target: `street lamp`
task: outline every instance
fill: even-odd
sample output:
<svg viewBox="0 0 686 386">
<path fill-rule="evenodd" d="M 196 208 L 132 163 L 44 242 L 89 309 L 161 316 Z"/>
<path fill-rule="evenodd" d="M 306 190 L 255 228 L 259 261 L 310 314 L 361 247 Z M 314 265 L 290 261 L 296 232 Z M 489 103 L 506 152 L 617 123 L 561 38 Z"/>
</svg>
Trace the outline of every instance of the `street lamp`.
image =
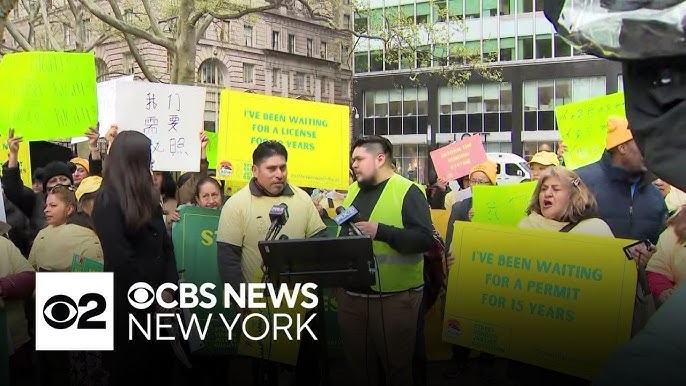
<svg viewBox="0 0 686 386">
<path fill-rule="evenodd" d="M 354 106 L 353 105 L 352 109 L 355 113 L 354 117 L 355 119 L 359 119 L 359 114 L 358 109 Z"/>
</svg>

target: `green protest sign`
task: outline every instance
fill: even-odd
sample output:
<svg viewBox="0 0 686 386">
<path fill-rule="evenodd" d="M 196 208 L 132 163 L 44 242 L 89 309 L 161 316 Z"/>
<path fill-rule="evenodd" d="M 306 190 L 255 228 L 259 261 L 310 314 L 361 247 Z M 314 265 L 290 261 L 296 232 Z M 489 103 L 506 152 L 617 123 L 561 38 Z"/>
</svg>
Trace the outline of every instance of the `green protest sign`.
<svg viewBox="0 0 686 386">
<path fill-rule="evenodd" d="M 527 182 L 523 183 L 498 186 L 475 186 L 472 188 L 473 192 L 473 204 L 474 216 L 471 222 L 515 226 L 526 216 L 526 210 L 530 203 L 537 182 Z"/>
<path fill-rule="evenodd" d="M 95 61 L 93 53 L 37 52 L 24 52 L 4 55 L 0 69 L 0 83 L 7 92 L 0 93 L 0 105 L 4 106 L 0 112 L 0 132 L 6 137 L 9 128 L 14 128 L 17 136 L 22 136 L 25 142 L 36 140 L 47 140 L 80 136 L 91 127 L 95 126 L 98 120 Z"/>
<path fill-rule="evenodd" d="M 7 322 L 7 315 L 6 310 L 2 309 L 0 312 L 0 385 L 10 385 L 9 368 L 10 345 L 9 338 L 9 332 Z"/>
<path fill-rule="evenodd" d="M 190 311 L 197 316 L 201 326 L 205 325 L 208 315 L 213 314 L 210 322 L 210 326 L 204 341 L 204 347 L 196 353 L 204 355 L 212 355 L 233 354 L 237 352 L 239 339 L 235 338 L 229 342 L 228 332 L 219 315 L 223 314 L 226 321 L 232 321 L 236 314 L 234 308 L 224 309 L 223 284 L 218 271 L 216 236 L 221 211 L 185 205 L 178 208 L 180 221 L 174 224 L 172 231 L 172 236 L 178 269 L 181 273 L 181 281 L 193 283 L 199 286 L 205 283 L 215 283 L 215 291 L 213 292 L 217 299 L 217 305 L 212 309 L 196 308 Z"/>
<path fill-rule="evenodd" d="M 624 93 L 615 93 L 556 107 L 555 114 L 561 138 L 567 148 L 564 154 L 565 166 L 572 170 L 596 162 L 601 158 L 606 146 L 607 128 L 607 122 L 610 115 L 625 117 Z"/>
<path fill-rule="evenodd" d="M 217 158 L 218 140 L 218 134 L 215 132 L 204 131 L 209 140 L 208 144 L 206 148 L 206 154 L 209 165 L 209 169 L 216 169 Z"/>
<path fill-rule="evenodd" d="M 102 262 L 86 257 L 74 254 L 72 263 L 71 272 L 104 272 L 104 265 Z"/>
</svg>

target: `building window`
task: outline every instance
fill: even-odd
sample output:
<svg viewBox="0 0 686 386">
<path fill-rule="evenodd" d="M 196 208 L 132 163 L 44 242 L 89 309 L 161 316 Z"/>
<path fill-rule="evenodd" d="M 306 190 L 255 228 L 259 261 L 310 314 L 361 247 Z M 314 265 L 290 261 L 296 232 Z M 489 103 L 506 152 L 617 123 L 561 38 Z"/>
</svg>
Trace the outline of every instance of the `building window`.
<svg viewBox="0 0 686 386">
<path fill-rule="evenodd" d="M 295 35 L 291 34 L 289 34 L 288 37 L 288 52 L 293 54 L 294 52 L 295 54 Z"/>
<path fill-rule="evenodd" d="M 530 81 L 524 82 L 523 89 L 523 129 L 527 131 L 548 130 L 557 130 L 554 114 L 554 109 L 559 106 L 588 99 L 606 94 L 605 77 L 578 78 Z"/>
<path fill-rule="evenodd" d="M 350 28 L 350 24 L 351 18 L 349 14 L 344 14 L 343 17 L 343 22 L 342 24 L 344 29 L 348 29 Z"/>
<path fill-rule="evenodd" d="M 135 73 L 135 62 L 133 57 L 131 53 L 130 52 L 126 52 L 122 54 L 122 62 L 123 72 L 130 75 Z"/>
<path fill-rule="evenodd" d="M 246 46 L 249 47 L 253 47 L 253 27 L 248 25 L 244 25 L 244 41 Z"/>
<path fill-rule="evenodd" d="M 618 77 L 617 88 L 618 92 L 622 92 L 624 91 L 623 76 L 621 73 Z"/>
<path fill-rule="evenodd" d="M 323 96 L 328 96 L 329 92 L 329 80 L 324 76 L 322 76 L 321 79 L 321 91 Z"/>
<path fill-rule="evenodd" d="M 367 135 L 397 135 L 426 134 L 428 125 L 428 90 L 424 88 L 405 88 L 401 89 L 369 91 L 364 93 L 363 133 Z"/>
<path fill-rule="evenodd" d="M 243 83 L 249 84 L 253 84 L 254 82 L 254 65 L 252 64 L 248 64 L 244 63 L 243 66 Z"/>
<path fill-rule="evenodd" d="M 279 50 L 279 43 L 280 33 L 277 31 L 272 31 L 272 49 L 275 50 Z"/>
<path fill-rule="evenodd" d="M 320 50 L 321 58 L 323 59 L 327 59 L 328 53 L 328 48 L 327 43 L 322 41 L 320 44 Z"/>
<path fill-rule="evenodd" d="M 417 183 L 424 184 L 426 177 L 426 171 L 428 146 L 424 144 L 404 144 L 400 145 L 394 145 L 393 152 L 397 167 L 396 172 L 401 175 Z"/>
<path fill-rule="evenodd" d="M 198 70 L 198 79 L 199 83 L 203 84 L 206 90 L 205 108 L 204 117 L 204 129 L 210 131 L 215 131 L 218 126 L 219 114 L 218 116 L 220 95 L 224 82 L 224 75 L 226 68 L 222 62 L 217 59 L 208 59 L 201 64 Z"/>
<path fill-rule="evenodd" d="M 215 59 L 209 59 L 202 63 L 199 69 L 199 77 L 200 83 L 205 84 L 222 86 L 224 84 L 223 75 L 221 68 L 224 65 L 219 60 Z"/>
<path fill-rule="evenodd" d="M 307 93 L 311 92 L 311 80 L 309 75 L 305 75 L 305 90 Z"/>
<path fill-rule="evenodd" d="M 439 89 L 439 133 L 451 133 L 458 134 L 462 133 L 497 132 L 508 132 L 512 130 L 512 87 L 509 82 L 497 83 L 473 84 L 460 87 L 443 87 Z"/>
<path fill-rule="evenodd" d="M 85 18 L 84 20 L 83 18 L 83 26 L 85 33 L 85 35 L 86 43 L 91 41 L 92 35 L 92 31 L 91 22 L 89 18 Z"/>
<path fill-rule="evenodd" d="M 273 69 L 272 70 L 272 86 L 273 88 L 277 88 L 280 87 L 281 79 L 281 70 L 276 68 L 275 68 Z"/>
<path fill-rule="evenodd" d="M 343 44 L 341 46 L 341 63 L 347 65 L 345 66 L 349 65 L 349 48 L 347 45 Z"/>
<path fill-rule="evenodd" d="M 307 55 L 308 57 L 312 57 L 313 53 L 313 40 L 309 38 L 307 40 Z"/>
<path fill-rule="evenodd" d="M 301 91 L 303 91 L 305 86 L 305 74 L 303 73 L 298 72 L 295 77 L 294 80 L 294 90 Z"/>
<path fill-rule="evenodd" d="M 174 54 L 172 51 L 168 50 L 167 51 L 167 72 L 170 73 L 171 73 L 173 65 Z"/>
<path fill-rule="evenodd" d="M 536 35 L 536 58 L 553 58 L 552 45 L 552 35 L 548 34 L 543 35 Z"/>
</svg>

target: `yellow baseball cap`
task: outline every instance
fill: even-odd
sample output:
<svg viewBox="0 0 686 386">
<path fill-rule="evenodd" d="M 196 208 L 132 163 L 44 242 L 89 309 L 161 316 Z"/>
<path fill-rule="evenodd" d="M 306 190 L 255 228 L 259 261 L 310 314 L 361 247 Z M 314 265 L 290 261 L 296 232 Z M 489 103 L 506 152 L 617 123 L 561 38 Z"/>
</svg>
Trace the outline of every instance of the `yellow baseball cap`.
<svg viewBox="0 0 686 386">
<path fill-rule="evenodd" d="M 93 193 L 99 190 L 103 179 L 99 176 L 89 176 L 91 177 L 84 178 L 79 185 L 75 193 L 77 200 L 80 201 L 81 197 L 86 194 Z"/>
<path fill-rule="evenodd" d="M 72 159 L 71 158 L 70 162 L 76 165 L 80 165 L 81 166 L 88 172 L 90 172 L 89 169 L 89 161 L 83 158 L 77 157 Z"/>
<path fill-rule="evenodd" d="M 485 162 L 478 164 L 471 169 L 469 175 L 470 179 L 475 172 L 482 172 L 486 175 L 490 182 L 494 185 L 497 183 L 497 166 L 494 162 L 490 161 L 485 161 Z"/>
<path fill-rule="evenodd" d="M 541 151 L 536 153 L 529 162 L 529 165 L 536 163 L 545 166 L 560 166 L 559 160 L 556 154 L 551 152 L 545 151 Z"/>
<path fill-rule="evenodd" d="M 617 116 L 610 116 L 608 119 L 607 135 L 607 139 L 606 148 L 609 150 L 629 141 L 633 140 L 633 136 L 629 128 L 629 124 L 626 118 L 621 117 Z"/>
</svg>

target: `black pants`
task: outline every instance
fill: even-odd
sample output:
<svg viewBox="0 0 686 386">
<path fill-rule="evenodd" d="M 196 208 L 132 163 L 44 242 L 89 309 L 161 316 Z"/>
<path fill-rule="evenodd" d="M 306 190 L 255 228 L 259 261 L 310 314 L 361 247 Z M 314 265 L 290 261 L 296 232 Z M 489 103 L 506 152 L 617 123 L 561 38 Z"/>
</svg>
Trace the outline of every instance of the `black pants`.
<svg viewBox="0 0 686 386">
<path fill-rule="evenodd" d="M 418 314 L 417 333 L 416 337 L 415 350 L 413 361 L 413 377 L 415 386 L 427 386 L 427 358 L 426 349 L 425 326 L 426 315 L 428 311 L 427 307 L 428 297 L 427 298 L 428 291 L 423 291 L 423 295 Z"/>
</svg>

